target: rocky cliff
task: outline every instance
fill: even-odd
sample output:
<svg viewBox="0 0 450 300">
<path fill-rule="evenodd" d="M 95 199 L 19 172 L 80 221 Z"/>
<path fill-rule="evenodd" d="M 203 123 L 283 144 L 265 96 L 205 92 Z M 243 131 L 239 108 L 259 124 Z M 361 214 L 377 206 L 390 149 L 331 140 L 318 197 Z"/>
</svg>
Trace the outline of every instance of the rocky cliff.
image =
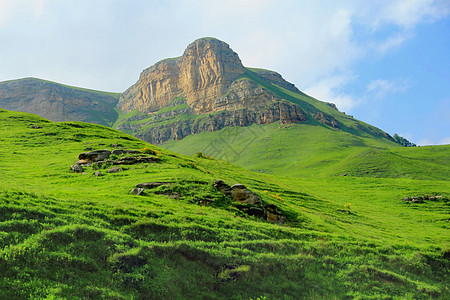
<svg viewBox="0 0 450 300">
<path fill-rule="evenodd" d="M 188 135 L 208 130 L 213 131 L 229 126 L 248 126 L 255 123 L 264 124 L 279 121 L 283 123 L 295 123 L 307 120 L 307 115 L 297 104 L 286 101 L 266 88 L 249 78 L 249 73 L 270 84 L 274 84 L 295 92 L 300 92 L 293 84 L 287 82 L 276 72 L 259 69 L 248 69 L 243 66 L 237 54 L 225 43 L 213 38 L 204 38 L 195 41 L 188 46 L 181 57 L 161 61 L 141 73 L 139 80 L 122 94 L 117 107 L 125 113 L 136 111 L 140 113 L 141 122 L 131 124 L 126 122 L 117 125 L 116 128 L 130 132 L 143 139 L 152 143 L 160 143 L 170 139 L 181 139 Z M 184 104 L 183 110 L 173 108 L 178 106 L 180 100 Z"/>
<path fill-rule="evenodd" d="M 23 79 L 0 82 L 0 107 L 5 109 L 33 113 L 53 121 L 81 121 L 111 126 L 117 117 L 114 107 L 118 100 L 117 94 L 89 90 L 71 87 L 56 83 L 33 78 L 27 78 Z"/>
</svg>

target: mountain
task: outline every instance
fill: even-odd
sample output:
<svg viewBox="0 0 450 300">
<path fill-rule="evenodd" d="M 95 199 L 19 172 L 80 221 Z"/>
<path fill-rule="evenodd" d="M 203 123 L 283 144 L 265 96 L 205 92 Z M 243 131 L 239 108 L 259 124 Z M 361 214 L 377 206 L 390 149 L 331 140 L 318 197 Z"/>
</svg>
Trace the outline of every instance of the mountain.
<svg viewBox="0 0 450 300">
<path fill-rule="evenodd" d="M 119 94 L 91 90 L 68 86 L 52 82 L 34 78 L 25 78 L 22 79 L 0 82 L 0 107 L 6 109 L 10 110 L 34 113 L 53 121 L 81 121 L 111 126 L 113 122 L 117 119 L 117 113 L 114 108 L 118 101 Z"/>
<path fill-rule="evenodd" d="M 134 135 L 146 141 L 157 144 L 171 140 L 180 140 L 190 135 L 208 131 L 217 131 L 223 128 L 238 126 L 243 127 L 255 124 L 270 124 L 276 122 L 283 124 L 306 124 L 326 127 L 327 129 L 392 141 L 391 137 L 383 131 L 356 120 L 338 111 L 335 105 L 319 101 L 301 92 L 292 84 L 284 80 L 280 74 L 267 70 L 244 67 L 238 56 L 225 42 L 212 38 L 203 38 L 195 41 L 188 46 L 181 57 L 161 61 L 142 72 L 138 81 L 121 95 L 117 106 L 121 111 L 118 121 L 114 124 L 115 128 Z"/>
<path fill-rule="evenodd" d="M 341 299 L 410 299 L 449 298 L 449 241 L 448 227 L 449 199 L 448 180 L 426 180 L 345 176 L 317 178 L 313 177 L 290 178 L 256 173 L 204 155 L 188 156 L 169 151 L 107 127 L 81 122 L 52 122 L 33 114 L 0 110 L 0 299 Z M 450 146 L 403 148 L 415 154 L 409 154 L 411 162 L 423 161 L 449 152 Z M 402 160 L 396 155 L 392 155 L 391 162 Z M 443 171 L 447 165 L 441 161 Z"/>
</svg>

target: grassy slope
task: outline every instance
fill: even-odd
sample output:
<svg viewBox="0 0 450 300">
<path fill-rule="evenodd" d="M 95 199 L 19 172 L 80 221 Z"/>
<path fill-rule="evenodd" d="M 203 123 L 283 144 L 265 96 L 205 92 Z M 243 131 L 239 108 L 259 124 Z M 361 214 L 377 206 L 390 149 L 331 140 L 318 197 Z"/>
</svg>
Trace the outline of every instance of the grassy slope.
<svg viewBox="0 0 450 300">
<path fill-rule="evenodd" d="M 233 127 L 214 132 L 205 132 L 195 135 L 191 135 L 180 141 L 169 141 L 160 145 L 170 150 L 187 154 L 192 154 L 201 151 L 208 155 L 234 163 L 258 172 L 263 172 L 278 175 L 303 176 L 316 176 L 325 177 L 346 174 L 351 176 L 388 177 L 396 177 L 422 179 L 448 179 L 450 175 L 450 146 L 404 148 L 384 139 L 378 139 L 371 137 L 363 137 L 340 131 L 336 131 L 322 126 L 312 126 L 305 124 L 297 124 L 281 125 L 277 123 L 266 125 L 254 125 L 250 127 Z"/>
<path fill-rule="evenodd" d="M 296 176 L 332 176 L 342 174 L 358 176 L 409 177 L 419 179 L 444 179 L 450 176 L 449 170 L 445 166 L 445 162 L 450 162 L 450 154 L 448 148 L 421 149 L 407 150 L 389 140 L 381 130 L 339 112 L 328 105 L 305 94 L 290 91 L 270 83 L 256 74 L 251 68 L 237 80 L 251 80 L 281 98 L 299 104 L 309 116 L 307 123 L 283 125 L 276 123 L 265 125 L 255 125 L 245 128 L 228 128 L 215 132 L 205 132 L 187 137 L 179 141 L 167 141 L 160 146 L 170 150 L 187 154 L 199 152 L 229 161 L 258 172 Z M 321 111 L 335 118 L 340 124 L 340 129 L 336 130 L 321 124 L 312 118 L 317 111 Z"/>
<path fill-rule="evenodd" d="M 448 197 L 448 182 L 390 179 L 340 177 L 318 181 L 310 178 L 271 177 L 250 172 L 222 161 L 190 157 L 171 153 L 105 127 L 76 122 L 52 123 L 33 115 L 0 110 L 0 237 L 0 288 L 3 297 L 10 299 L 47 298 L 192 298 L 255 299 L 263 295 L 270 299 L 284 299 L 346 297 L 448 297 L 448 206 L 442 201 L 405 205 L 400 200 L 402 196 L 418 193 L 440 193 Z M 69 167 L 86 147 L 105 148 L 117 143 L 132 149 L 152 148 L 160 152 L 161 163 L 125 167 L 123 172 L 95 178 L 92 168 L 84 174 L 70 173 Z M 271 224 L 239 213 L 210 186 L 214 179 L 222 179 L 230 184 L 244 183 L 266 201 L 280 206 L 290 217 L 286 225 Z M 151 193 L 144 197 L 131 196 L 128 191 L 138 182 L 167 181 L 183 194 L 181 199 L 172 199 L 167 196 Z M 218 201 L 212 207 L 196 205 L 195 199 L 208 196 Z M 350 214 L 343 205 L 351 201 Z M 42 129 L 30 129 L 31 124 L 40 125 Z M 226 267 L 237 266 L 234 272 Z"/>
<path fill-rule="evenodd" d="M 87 92 L 101 95 L 115 97 L 113 98 L 119 99 L 121 93 L 102 91 L 90 89 L 78 87 L 73 86 L 55 82 L 38 78 L 30 77 L 26 77 L 28 78 L 25 78 L 10 80 L 0 82 L 0 83 L 19 82 L 23 80 L 33 80 L 46 83 L 54 84 L 62 86 L 76 90 L 83 91 Z"/>
</svg>

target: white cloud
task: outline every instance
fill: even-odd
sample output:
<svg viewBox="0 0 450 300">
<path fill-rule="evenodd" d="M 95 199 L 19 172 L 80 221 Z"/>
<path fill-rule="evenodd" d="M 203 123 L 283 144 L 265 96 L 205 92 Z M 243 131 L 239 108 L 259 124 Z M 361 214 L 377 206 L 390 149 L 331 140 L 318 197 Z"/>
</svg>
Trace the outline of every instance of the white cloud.
<svg viewBox="0 0 450 300">
<path fill-rule="evenodd" d="M 31 14 L 35 18 L 41 17 L 45 10 L 46 5 L 53 0 L 0 0 L 0 28 L 5 25 L 9 22 L 15 19 L 16 16 L 20 14 L 23 15 L 27 15 Z"/>
<path fill-rule="evenodd" d="M 383 55 L 387 54 L 390 51 L 394 50 L 398 48 L 407 40 L 412 36 L 411 34 L 402 32 L 396 35 L 391 36 L 387 37 L 384 41 L 373 43 L 372 47 L 379 53 L 377 54 Z"/>
<path fill-rule="evenodd" d="M 36 18 L 41 17 L 45 11 L 45 6 L 53 0 L 34 0 L 32 1 L 33 9 L 33 13 Z"/>
<path fill-rule="evenodd" d="M 450 3 L 446 0 L 441 1 L 431 0 L 396 0 L 385 2 L 387 4 L 379 8 L 379 12 L 373 20 L 373 26 L 378 27 L 388 24 L 394 24 L 404 28 L 409 29 L 424 21 L 433 21 L 442 17 L 450 13 Z"/>
<path fill-rule="evenodd" d="M 422 146 L 433 145 L 435 144 L 432 140 L 428 138 L 424 138 L 424 139 L 419 140 L 417 143 L 418 146 Z"/>
<path fill-rule="evenodd" d="M 408 81 L 400 79 L 393 80 L 377 79 L 369 82 L 367 86 L 367 90 L 371 96 L 377 99 L 383 99 L 389 94 L 405 92 L 408 88 Z"/>
<path fill-rule="evenodd" d="M 447 137 L 438 142 L 438 144 L 443 145 L 449 145 L 450 143 L 450 136 L 448 137 Z"/>
<path fill-rule="evenodd" d="M 341 92 L 346 84 L 350 82 L 355 79 L 355 76 L 343 76 L 336 76 L 325 78 L 319 81 L 314 85 L 303 91 L 307 94 L 323 101 L 330 102 L 336 104 L 339 110 L 349 112 L 357 105 L 360 103 L 361 99 L 358 99 L 351 95 L 347 94 Z"/>
</svg>

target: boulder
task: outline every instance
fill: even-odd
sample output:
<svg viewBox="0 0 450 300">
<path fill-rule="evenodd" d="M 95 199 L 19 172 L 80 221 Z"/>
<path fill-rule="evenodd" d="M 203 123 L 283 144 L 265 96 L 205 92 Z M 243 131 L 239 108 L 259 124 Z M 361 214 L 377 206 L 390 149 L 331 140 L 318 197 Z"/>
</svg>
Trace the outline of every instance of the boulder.
<svg viewBox="0 0 450 300">
<path fill-rule="evenodd" d="M 412 198 L 411 202 L 414 203 L 423 203 L 423 201 L 421 197 L 412 197 Z"/>
<path fill-rule="evenodd" d="M 43 127 L 36 125 L 35 125 L 31 125 L 30 128 L 35 129 L 39 129 Z"/>
<path fill-rule="evenodd" d="M 142 152 L 138 150 L 134 150 L 120 149 L 115 149 L 117 150 L 113 150 L 112 153 L 114 155 L 131 154 L 141 154 Z"/>
<path fill-rule="evenodd" d="M 111 151 L 107 150 L 96 150 L 94 151 L 86 152 L 82 153 L 78 156 L 80 164 L 84 164 L 101 161 L 108 159 L 111 154 Z"/>
<path fill-rule="evenodd" d="M 163 185 L 167 185 L 170 186 L 171 184 L 172 183 L 158 182 L 147 182 L 149 183 L 144 183 L 136 184 L 135 187 L 137 188 L 148 189 L 152 189 Z"/>
<path fill-rule="evenodd" d="M 225 182 L 221 180 L 216 180 L 214 184 L 214 187 L 221 192 L 221 193 L 231 197 L 231 187 L 225 183 Z"/>
<path fill-rule="evenodd" d="M 160 160 L 158 157 L 152 156 L 148 157 L 144 156 L 140 157 L 133 157 L 125 156 L 116 161 L 112 161 L 113 165 L 130 165 L 144 163 L 149 163 L 156 162 Z"/>
<path fill-rule="evenodd" d="M 267 204 L 263 203 L 261 197 L 254 193 L 249 190 L 245 185 L 241 184 L 236 184 L 230 187 L 220 179 L 214 183 L 215 188 L 223 194 L 232 198 L 236 201 L 243 204 L 235 206 L 239 209 L 249 215 L 259 217 L 273 223 L 279 223 L 281 224 L 286 222 L 286 217 L 280 209 L 276 205 L 272 204 Z"/>
<path fill-rule="evenodd" d="M 236 184 L 232 186 L 231 187 L 231 195 L 234 200 L 238 202 L 247 204 L 256 205 L 261 205 L 262 203 L 261 197 L 260 197 L 249 190 L 247 189 L 245 185 L 240 184 Z"/>
<path fill-rule="evenodd" d="M 71 166 L 71 170 L 76 173 L 82 173 L 84 171 L 82 166 L 79 164 L 75 164 Z"/>
<path fill-rule="evenodd" d="M 119 167 L 113 167 L 106 172 L 111 173 L 117 173 L 123 171 L 123 169 Z"/>
<path fill-rule="evenodd" d="M 137 158 L 133 157 L 122 157 L 117 161 L 113 161 L 113 165 L 129 165 L 136 164 L 137 162 Z"/>
<path fill-rule="evenodd" d="M 102 172 L 98 171 L 97 171 L 93 174 L 96 176 L 104 176 L 104 174 Z"/>
<path fill-rule="evenodd" d="M 143 194 L 144 190 L 143 188 L 133 188 L 131 191 L 132 194 L 138 196 Z"/>
<path fill-rule="evenodd" d="M 265 205 L 266 213 L 266 220 L 270 222 L 284 224 L 286 221 L 286 216 L 283 215 L 283 213 L 276 205 L 272 204 L 267 204 L 269 205 Z"/>
</svg>

